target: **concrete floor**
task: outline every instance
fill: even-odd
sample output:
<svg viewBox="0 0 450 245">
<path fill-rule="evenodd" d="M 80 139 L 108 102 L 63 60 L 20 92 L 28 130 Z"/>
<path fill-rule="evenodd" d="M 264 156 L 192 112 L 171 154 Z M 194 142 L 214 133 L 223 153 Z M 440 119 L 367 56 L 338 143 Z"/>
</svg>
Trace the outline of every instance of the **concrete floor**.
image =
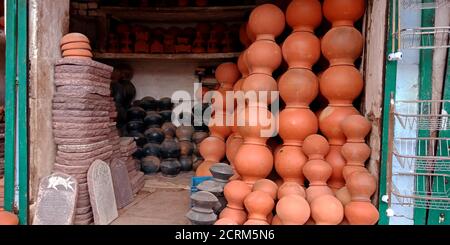
<svg viewBox="0 0 450 245">
<path fill-rule="evenodd" d="M 111 225 L 187 225 L 191 223 L 184 217 L 189 209 L 190 198 L 189 200 L 191 179 L 195 172 L 180 173 L 177 177 L 172 178 L 164 177 L 160 174 L 146 176 L 146 182 L 144 187 L 137 195 L 132 203 L 119 211 L 119 217 Z"/>
</svg>

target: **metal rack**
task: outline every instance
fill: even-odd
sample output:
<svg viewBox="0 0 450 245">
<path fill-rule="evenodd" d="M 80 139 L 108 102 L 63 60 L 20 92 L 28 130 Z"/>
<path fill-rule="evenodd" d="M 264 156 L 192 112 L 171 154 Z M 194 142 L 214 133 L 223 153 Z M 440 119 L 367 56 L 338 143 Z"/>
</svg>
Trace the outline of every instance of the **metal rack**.
<svg viewBox="0 0 450 245">
<path fill-rule="evenodd" d="M 448 119 L 449 115 L 443 110 L 450 101 L 446 100 L 395 101 L 391 98 L 389 135 L 390 139 L 389 154 L 387 170 L 387 198 L 389 209 L 394 204 L 419 208 L 439 210 L 450 210 L 450 138 L 438 137 L 439 132 L 450 130 Z M 429 132 L 430 137 L 395 137 L 393 128 L 394 123 L 398 123 L 403 129 L 417 133 L 423 131 Z M 400 187 L 395 183 L 407 183 L 411 183 L 411 185 Z M 398 163 L 395 167 L 394 162 Z"/>
<path fill-rule="evenodd" d="M 450 6 L 450 4 L 449 0 L 437 0 L 430 2 L 423 3 L 423 1 L 421 0 L 401 0 L 401 5 L 403 9 L 433 9 L 442 7 L 446 7 Z"/>
<path fill-rule="evenodd" d="M 400 45 L 400 49 L 429 49 L 448 48 L 450 47 L 449 42 L 450 30 L 450 26 L 444 26 L 442 27 L 422 27 L 401 29 L 400 31 L 395 33 L 394 36 L 397 41 Z"/>
</svg>

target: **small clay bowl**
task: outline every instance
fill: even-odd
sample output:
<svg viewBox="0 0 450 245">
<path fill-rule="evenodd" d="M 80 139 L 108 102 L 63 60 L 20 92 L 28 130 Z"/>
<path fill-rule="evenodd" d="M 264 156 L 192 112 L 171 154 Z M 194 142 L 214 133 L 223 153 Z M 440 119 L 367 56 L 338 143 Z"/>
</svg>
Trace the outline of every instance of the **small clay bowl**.
<svg viewBox="0 0 450 245">
<path fill-rule="evenodd" d="M 65 44 L 61 47 L 61 51 L 64 51 L 74 49 L 78 49 L 91 50 L 91 45 L 90 47 L 89 43 L 83 42 L 73 42 Z"/>
<path fill-rule="evenodd" d="M 90 43 L 88 38 L 83 34 L 79 33 L 69 33 L 62 37 L 61 41 L 60 42 L 60 46 L 62 46 L 68 43 L 79 42 L 81 42 Z"/>
<path fill-rule="evenodd" d="M 92 59 L 91 57 L 81 56 L 63 56 L 64 58 L 75 59 L 81 59 L 92 60 Z"/>
<path fill-rule="evenodd" d="M 92 53 L 88 50 L 82 49 L 71 49 L 63 52 L 62 56 L 64 57 L 71 56 L 78 56 L 89 57 L 93 57 Z"/>
</svg>

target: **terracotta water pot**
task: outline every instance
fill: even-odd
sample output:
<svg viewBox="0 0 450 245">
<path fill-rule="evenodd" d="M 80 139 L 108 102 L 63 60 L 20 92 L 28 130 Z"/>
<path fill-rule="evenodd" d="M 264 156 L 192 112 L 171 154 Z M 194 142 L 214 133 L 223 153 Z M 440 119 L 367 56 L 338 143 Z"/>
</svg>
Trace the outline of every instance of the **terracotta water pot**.
<svg viewBox="0 0 450 245">
<path fill-rule="evenodd" d="M 191 126 L 186 126 L 182 125 L 178 127 L 177 127 L 176 131 L 176 135 L 179 140 L 182 141 L 190 141 L 192 140 L 192 136 L 194 132 L 194 128 Z"/>
<path fill-rule="evenodd" d="M 359 113 L 353 106 L 347 107 L 333 107 L 329 106 L 323 110 L 319 117 L 319 123 L 320 131 L 325 135 L 328 140 L 330 145 L 342 145 L 346 143 L 346 138 L 340 126 L 341 122 L 349 116 L 354 115 L 358 115 Z"/>
<path fill-rule="evenodd" d="M 246 59 L 248 67 L 250 74 L 256 73 L 260 73 L 270 75 L 272 75 L 272 72 L 280 66 L 282 59 L 282 51 L 279 45 L 272 41 L 266 40 L 262 40 L 253 43 L 246 51 Z"/>
<path fill-rule="evenodd" d="M 265 224 L 269 224 L 267 220 L 267 216 L 271 213 L 275 205 L 275 203 L 271 196 L 265 192 L 261 191 L 254 191 L 249 194 L 245 197 L 244 203 L 245 207 L 248 212 L 248 221 L 244 223 L 244 225 Z"/>
<path fill-rule="evenodd" d="M 226 146 L 224 141 L 219 138 L 211 136 L 203 140 L 200 144 L 200 148 L 199 150 L 201 155 L 205 160 L 196 170 L 196 176 L 211 176 L 209 169 L 213 164 L 220 162 L 225 155 L 225 150 Z"/>
<path fill-rule="evenodd" d="M 307 158 L 303 153 L 300 146 L 283 145 L 279 151 L 276 156 L 275 161 L 275 168 L 279 176 L 282 177 L 284 182 L 294 182 L 302 186 L 304 185 L 304 178 L 302 169 L 307 160 Z"/>
<path fill-rule="evenodd" d="M 379 213 L 375 206 L 374 207 L 371 203 L 365 202 L 349 202 L 345 207 L 345 216 L 349 223 L 349 224 L 354 225 L 375 225 L 379 218 Z"/>
<path fill-rule="evenodd" d="M 321 44 L 319 39 L 312 33 L 308 32 L 294 32 L 287 37 L 284 42 L 282 46 L 282 52 L 284 59 L 289 65 L 290 68 L 302 68 L 311 69 L 313 65 L 319 60 L 321 53 L 320 49 Z"/>
<path fill-rule="evenodd" d="M 332 168 L 332 174 L 330 178 L 328 179 L 327 183 L 329 187 L 335 191 L 341 188 L 345 185 L 345 180 L 343 176 L 343 170 L 346 165 L 346 162 L 341 153 L 342 146 L 338 145 L 330 145 L 330 150 L 328 154 L 325 158 L 325 161 L 329 163 Z"/>
<path fill-rule="evenodd" d="M 331 105 L 352 105 L 353 102 L 361 93 L 364 85 L 362 76 L 360 72 L 353 66 L 348 66 L 333 66 L 327 69 L 322 75 L 320 81 L 320 91 L 323 96 L 328 100 Z"/>
<path fill-rule="evenodd" d="M 266 146 L 262 145 L 258 145 L 243 143 L 239 149 L 235 157 L 235 166 L 237 173 L 241 176 L 242 180 L 251 186 L 258 180 L 266 178 L 272 170 L 273 166 L 273 157 L 271 152 Z"/>
<path fill-rule="evenodd" d="M 309 107 L 309 104 L 314 101 L 318 94 L 319 90 L 319 82 L 317 78 L 314 73 L 310 70 L 306 69 L 288 69 L 280 78 L 278 84 L 278 88 L 281 97 L 288 107 L 303 108 Z"/>
<path fill-rule="evenodd" d="M 249 70 L 247 62 L 246 54 L 246 50 L 244 50 L 240 55 L 238 58 L 238 62 L 237 63 L 238 69 L 241 74 L 241 76 L 245 78 L 246 77 L 249 75 Z"/>
<path fill-rule="evenodd" d="M 340 27 L 333 28 L 325 34 L 321 41 L 321 49 L 323 54 L 330 63 L 330 66 L 341 65 L 348 65 L 353 66 L 356 59 L 361 55 L 363 47 L 363 39 L 362 35 L 358 30 L 353 27 L 342 26 Z"/>
<path fill-rule="evenodd" d="M 250 43 L 250 44 L 254 42 L 255 42 L 256 38 L 256 36 L 248 22 L 247 23 L 246 29 L 247 35 L 248 39 L 249 37 Z"/>
<path fill-rule="evenodd" d="M 369 121 L 364 117 L 360 115 L 353 115 L 346 118 L 346 119 L 341 122 L 341 127 L 343 132 L 346 136 L 347 140 L 347 142 L 354 143 L 365 143 L 365 138 L 369 133 L 371 129 L 371 125 Z"/>
<path fill-rule="evenodd" d="M 277 194 L 278 199 L 282 199 L 284 196 L 291 195 L 298 195 L 303 197 L 303 199 L 306 195 L 304 188 L 305 187 L 303 187 L 297 183 L 293 182 L 286 182 L 281 185 L 278 190 L 278 196 Z"/>
<path fill-rule="evenodd" d="M 251 93 L 255 95 L 257 102 L 261 101 L 261 103 L 266 104 L 270 104 L 274 102 L 278 97 L 272 95 L 270 92 L 277 92 L 277 84 L 275 80 L 272 76 L 266 74 L 262 74 L 258 73 L 259 74 L 252 74 L 246 78 L 241 87 L 241 90 L 245 93 Z M 260 93 L 267 95 L 267 101 L 260 100 Z M 255 101 L 249 101 L 252 103 Z"/>
<path fill-rule="evenodd" d="M 354 23 L 364 15 L 365 7 L 365 0 L 325 0 L 323 4 L 323 11 L 325 18 L 333 24 L 333 27 L 342 26 L 353 26 Z"/>
<path fill-rule="evenodd" d="M 335 195 L 337 199 L 341 202 L 343 206 L 347 205 L 351 200 L 351 196 L 346 186 L 344 186 L 335 192 Z"/>
<path fill-rule="evenodd" d="M 225 141 L 227 137 L 231 134 L 231 127 L 227 125 L 227 114 L 222 112 L 223 111 L 217 111 L 210 119 L 208 123 L 208 126 L 210 131 L 210 135 L 219 138 L 223 141 Z"/>
<path fill-rule="evenodd" d="M 268 194 L 275 200 L 277 199 L 277 195 L 278 187 L 276 183 L 268 179 L 261 179 L 257 181 L 256 181 L 253 186 L 252 191 L 262 191 L 267 193 Z"/>
<path fill-rule="evenodd" d="M 376 191 L 376 180 L 374 176 L 368 172 L 366 171 L 362 171 L 360 172 L 356 172 L 349 176 L 347 183 L 347 187 L 349 192 L 351 196 L 352 201 L 360 201 L 371 202 L 370 198 L 372 194 Z"/>
<path fill-rule="evenodd" d="M 238 127 L 238 131 L 240 135 L 244 138 L 245 143 L 264 145 L 266 144 L 267 139 L 274 135 L 276 126 L 276 119 L 268 109 L 263 105 L 255 105 L 251 104 L 242 111 L 241 112 L 240 118 L 245 119 L 242 123 L 242 125 Z"/>
<path fill-rule="evenodd" d="M 306 223 L 310 216 L 311 212 L 310 207 L 306 200 L 302 197 L 298 195 L 287 195 L 279 200 L 276 206 L 276 212 L 281 221 L 285 225 L 302 225 Z"/>
<path fill-rule="evenodd" d="M 336 225 L 340 224 L 344 217 L 344 208 L 340 201 L 335 197 L 331 195 L 324 195 L 315 199 L 311 204 L 311 216 L 315 222 L 316 225 Z"/>
<path fill-rule="evenodd" d="M 238 67 L 235 63 L 229 62 L 228 62 L 220 64 L 216 69 L 215 72 L 215 76 L 216 80 L 220 83 L 222 88 L 226 90 L 232 90 L 234 84 L 241 76 Z"/>
<path fill-rule="evenodd" d="M 226 184 L 224 188 L 224 195 L 227 201 L 227 206 L 220 214 L 219 219 L 227 218 L 232 220 L 238 224 L 243 224 L 247 219 L 247 214 L 244 208 L 244 200 L 247 196 L 247 195 L 251 193 L 251 189 L 245 182 L 238 180 L 233 180 Z"/>
<path fill-rule="evenodd" d="M 236 137 L 235 134 L 233 134 L 229 136 L 226 142 L 226 155 L 228 160 L 234 168 L 234 163 L 235 157 L 240 147 L 243 143 L 243 141 L 244 141 L 242 137 Z"/>
<path fill-rule="evenodd" d="M 286 108 L 280 112 L 279 117 L 279 134 L 283 139 L 284 144 L 297 145 L 301 145 L 301 142 L 308 136 L 317 132 L 319 124 L 315 115 L 311 110 L 307 109 Z"/>
<path fill-rule="evenodd" d="M 279 36 L 283 31 L 285 27 L 285 17 L 283 11 L 275 5 L 271 4 L 264 4 L 258 6 L 251 12 L 248 23 L 252 31 L 256 36 L 257 40 L 264 39 L 275 40 L 275 37 Z"/>
<path fill-rule="evenodd" d="M 301 31 L 314 32 L 314 29 L 318 27 L 321 23 L 322 19 L 322 6 L 318 0 L 293 0 L 288 6 L 286 13 L 286 20 L 288 25 L 292 27 L 294 31 Z"/>
</svg>

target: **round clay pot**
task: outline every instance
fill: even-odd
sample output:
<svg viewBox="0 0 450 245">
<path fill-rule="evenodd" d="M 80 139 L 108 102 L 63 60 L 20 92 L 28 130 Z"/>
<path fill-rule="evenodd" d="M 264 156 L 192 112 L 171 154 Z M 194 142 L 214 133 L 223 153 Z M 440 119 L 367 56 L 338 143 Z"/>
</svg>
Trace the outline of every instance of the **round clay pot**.
<svg viewBox="0 0 450 245">
<path fill-rule="evenodd" d="M 346 118 L 346 119 L 341 122 L 341 128 L 347 139 L 347 142 L 354 143 L 365 143 L 365 138 L 369 133 L 372 127 L 369 121 L 364 117 L 360 115 L 353 115 Z"/>
<path fill-rule="evenodd" d="M 346 143 L 346 138 L 340 126 L 341 122 L 349 116 L 354 115 L 358 115 L 359 113 L 355 108 L 351 106 L 347 107 L 337 107 L 329 106 L 323 110 L 319 117 L 319 124 L 320 130 L 324 136 L 328 139 L 330 145 L 342 145 Z"/>
<path fill-rule="evenodd" d="M 319 82 L 317 78 L 314 73 L 310 70 L 306 69 L 288 69 L 280 78 L 278 84 L 278 88 L 281 97 L 286 104 L 288 108 L 305 108 L 309 107 L 309 104 L 312 103 L 317 96 L 319 92 Z"/>
<path fill-rule="evenodd" d="M 193 154 L 194 147 L 192 143 L 193 142 L 187 141 L 181 141 L 179 142 L 180 148 L 180 154 L 183 156 L 189 156 Z"/>
<path fill-rule="evenodd" d="M 246 29 L 247 35 L 247 36 L 249 39 L 250 40 L 250 44 L 251 44 L 256 41 L 256 36 L 248 22 L 247 23 Z"/>
<path fill-rule="evenodd" d="M 68 43 L 63 45 L 62 44 L 61 51 L 65 52 L 63 51 L 74 49 L 83 49 L 91 51 L 91 48 L 89 43 L 83 42 L 70 42 L 72 43 Z"/>
<path fill-rule="evenodd" d="M 369 171 L 365 168 L 364 163 L 363 161 L 361 165 L 349 165 L 348 161 L 347 164 L 343 169 L 343 170 L 342 174 L 345 181 L 347 182 L 347 181 L 352 174 L 356 172 L 365 172 Z M 354 164 L 353 162 L 352 164 Z"/>
<path fill-rule="evenodd" d="M 318 0 L 293 0 L 288 6 L 286 13 L 286 20 L 288 25 L 292 27 L 294 31 L 301 31 L 314 32 L 314 29 L 318 27 L 321 23 L 322 19 L 322 6 Z"/>
<path fill-rule="evenodd" d="M 365 7 L 365 0 L 325 0 L 323 4 L 323 11 L 325 18 L 333 24 L 333 27 L 342 26 L 353 26 L 354 23 L 364 15 Z"/>
<path fill-rule="evenodd" d="M 139 147 L 137 149 L 132 155 L 134 158 L 140 159 L 146 156 L 145 152 L 144 152 L 143 148 Z"/>
<path fill-rule="evenodd" d="M 309 135 L 317 133 L 318 127 L 319 127 L 317 119 L 315 115 L 311 110 L 307 109 L 286 108 L 280 112 L 279 117 L 279 134 L 283 140 L 284 144 L 297 145 L 301 145 L 302 141 Z"/>
<path fill-rule="evenodd" d="M 341 202 L 344 207 L 351 201 L 351 196 L 346 186 L 343 187 L 335 192 L 335 195 L 337 199 Z"/>
<path fill-rule="evenodd" d="M 279 67 L 281 63 L 282 59 L 282 52 L 280 46 L 272 41 L 265 40 L 261 40 L 253 43 L 246 51 L 246 59 L 248 67 L 250 74 L 257 73 L 267 74 L 271 76 L 273 71 Z"/>
<path fill-rule="evenodd" d="M 200 144 L 203 140 L 209 136 L 209 133 L 202 131 L 195 131 L 192 136 L 192 141 L 196 144 Z"/>
<path fill-rule="evenodd" d="M 285 225 L 301 225 L 305 224 L 308 220 L 310 216 L 311 212 L 309 205 L 306 200 L 302 197 L 298 195 L 287 195 L 279 200 L 276 206 L 276 212 L 281 221 Z"/>
<path fill-rule="evenodd" d="M 314 200 L 322 196 L 327 195 L 331 195 L 333 196 L 334 194 L 330 187 L 326 186 L 318 186 L 310 185 L 306 190 L 306 198 L 307 202 L 311 204 Z"/>
<path fill-rule="evenodd" d="M 154 111 L 148 111 L 144 119 L 144 122 L 147 128 L 159 128 L 163 122 L 163 120 L 162 116 L 158 113 Z"/>
<path fill-rule="evenodd" d="M 132 131 L 128 131 L 128 135 L 127 135 L 128 137 L 141 138 L 145 138 L 145 137 L 140 131 L 134 130 L 130 130 Z"/>
<path fill-rule="evenodd" d="M 201 141 L 199 151 L 201 155 L 205 160 L 209 160 L 218 163 L 224 158 L 225 154 L 225 149 L 226 147 L 225 142 L 218 138 L 213 136 L 211 136 Z"/>
<path fill-rule="evenodd" d="M 146 139 L 145 135 L 142 134 L 140 135 L 134 139 L 135 141 L 137 146 L 142 148 L 144 145 L 148 143 L 147 138 Z"/>
<path fill-rule="evenodd" d="M 346 162 L 341 153 L 342 146 L 336 145 L 330 145 L 330 150 L 328 154 L 325 158 L 325 160 L 332 168 L 333 169 L 331 177 L 329 178 L 327 182 L 328 186 L 334 190 L 337 190 L 341 188 L 345 185 L 345 181 L 343 175 L 343 171 L 346 165 Z"/>
<path fill-rule="evenodd" d="M 161 154 L 161 145 L 160 147 L 159 143 L 149 143 L 144 145 L 143 150 L 145 156 L 154 156 L 159 157 Z"/>
<path fill-rule="evenodd" d="M 18 225 L 19 223 L 19 221 L 17 215 L 13 214 L 13 213 L 1 210 L 0 213 L 0 225 Z"/>
<path fill-rule="evenodd" d="M 65 35 L 64 35 L 61 40 L 60 42 L 60 46 L 62 46 L 69 43 L 80 42 L 82 42 L 89 43 L 89 39 L 83 34 L 79 33 L 69 33 Z"/>
<path fill-rule="evenodd" d="M 170 177 L 174 177 L 180 173 L 181 169 L 181 165 L 177 158 L 173 158 L 163 159 L 160 165 L 160 169 L 163 176 Z"/>
<path fill-rule="evenodd" d="M 134 107 L 130 107 L 127 111 L 127 116 L 128 120 L 132 121 L 133 120 L 143 120 L 146 115 L 146 111 L 139 107 L 133 106 Z"/>
<path fill-rule="evenodd" d="M 341 152 L 342 156 L 346 159 L 347 165 L 364 167 L 365 163 L 365 162 L 370 156 L 371 150 L 369 146 L 367 144 L 363 143 L 347 143 L 342 147 Z"/>
<path fill-rule="evenodd" d="M 243 143 L 243 141 L 244 141 L 242 137 L 235 137 L 235 135 L 233 134 L 229 136 L 226 142 L 226 156 L 229 162 L 233 165 L 234 165 L 234 163 L 235 157 L 240 147 Z"/>
<path fill-rule="evenodd" d="M 161 129 L 163 132 L 166 138 L 173 138 L 175 136 L 176 128 L 171 122 L 165 122 L 161 127 Z"/>
<path fill-rule="evenodd" d="M 227 207 L 221 212 L 219 217 L 220 219 L 224 218 L 228 218 L 234 221 L 238 224 L 243 224 L 247 219 L 247 213 L 245 212 L 243 202 L 247 195 L 251 193 L 251 189 L 245 182 L 238 180 L 233 180 L 226 184 L 224 188 L 224 195 L 227 201 Z"/>
<path fill-rule="evenodd" d="M 235 221 L 229 218 L 220 218 L 222 219 L 218 219 L 214 224 L 215 225 L 238 225 Z"/>
<path fill-rule="evenodd" d="M 277 154 L 275 160 L 275 168 L 278 174 L 283 180 L 285 182 L 293 182 L 297 183 L 302 186 L 304 185 L 304 179 L 302 169 L 307 160 L 306 156 L 304 155 L 299 146 L 283 145 Z"/>
<path fill-rule="evenodd" d="M 281 199 L 286 196 L 291 195 L 298 195 L 304 198 L 306 195 L 305 191 L 303 187 L 297 183 L 293 182 L 285 182 L 279 187 L 278 192 L 278 199 Z"/>
<path fill-rule="evenodd" d="M 214 114 L 214 115 L 210 120 L 208 124 L 209 129 L 210 131 L 210 135 L 219 138 L 224 141 L 231 133 L 231 127 L 226 125 L 226 119 L 227 115 L 223 113 L 218 112 Z"/>
<path fill-rule="evenodd" d="M 241 87 L 241 90 L 245 93 L 251 93 L 255 95 L 257 101 L 250 101 L 250 103 L 257 102 L 264 104 L 270 104 L 274 102 L 278 97 L 272 95 L 270 92 L 277 92 L 277 84 L 275 80 L 272 76 L 265 74 L 257 74 L 252 74 L 246 78 Z M 262 102 L 258 96 L 261 94 L 267 94 L 267 100 Z"/>
<path fill-rule="evenodd" d="M 313 33 L 305 32 L 294 32 L 286 38 L 283 44 L 282 49 L 282 53 L 285 61 L 289 64 L 289 68 L 300 68 L 311 69 L 314 64 L 319 60 L 321 53 L 320 47 L 321 45 L 320 41 Z"/>
<path fill-rule="evenodd" d="M 148 128 L 144 133 L 145 137 L 146 137 L 148 142 L 151 143 L 160 144 L 162 143 L 164 139 L 164 135 L 163 131 L 159 128 Z"/>
<path fill-rule="evenodd" d="M 132 120 L 134 121 L 129 121 L 127 124 L 127 128 L 130 132 L 133 131 L 138 131 L 138 132 L 142 131 L 143 127 L 143 122 L 139 120 Z"/>
<path fill-rule="evenodd" d="M 239 149 L 235 157 L 235 163 L 236 172 L 241 176 L 242 180 L 251 186 L 258 180 L 266 178 L 272 170 L 273 166 L 273 156 L 270 150 L 266 146 L 262 145 L 258 145 L 248 144 L 244 143 Z"/>
<path fill-rule="evenodd" d="M 231 62 L 221 63 L 216 69 L 215 72 L 215 76 L 216 80 L 220 83 L 222 88 L 226 90 L 232 90 L 234 84 L 241 76 L 237 65 Z"/>
<path fill-rule="evenodd" d="M 277 192 L 278 188 L 277 184 L 272 181 L 268 179 L 263 179 L 256 181 L 253 186 L 252 191 L 262 191 L 267 193 L 268 194 L 275 200 L 277 199 Z"/>
<path fill-rule="evenodd" d="M 150 96 L 145 96 L 147 97 L 142 98 L 140 104 L 140 105 L 144 110 L 149 111 L 156 111 L 158 106 L 158 103 L 156 99 Z"/>
<path fill-rule="evenodd" d="M 179 160 L 181 167 L 181 171 L 191 171 L 192 169 L 193 164 L 192 157 L 190 156 L 181 156 L 179 159 Z"/>
<path fill-rule="evenodd" d="M 311 216 L 315 222 L 316 225 L 336 225 L 340 224 L 344 217 L 344 208 L 341 203 L 338 199 L 331 195 L 324 195 L 315 199 L 311 204 Z"/>
<path fill-rule="evenodd" d="M 309 185 L 312 186 L 325 186 L 327 185 L 327 181 L 330 177 L 332 173 L 332 168 L 328 163 L 323 160 L 319 159 L 316 160 L 312 159 L 314 160 L 309 160 L 303 167 L 303 173 L 305 177 L 309 180 Z"/>
<path fill-rule="evenodd" d="M 165 97 L 161 98 L 158 102 L 158 107 L 160 111 L 167 110 L 172 110 L 173 108 L 173 104 L 171 98 Z"/>
<path fill-rule="evenodd" d="M 370 198 L 376 190 L 376 180 L 373 175 L 366 171 L 358 171 L 349 176 L 347 180 L 347 187 L 349 192 L 351 196 L 352 202 L 356 201 L 361 202 L 361 201 L 370 202 Z"/>
<path fill-rule="evenodd" d="M 246 51 L 243 51 L 238 58 L 238 62 L 237 63 L 238 69 L 241 74 L 242 77 L 244 78 L 248 76 L 249 74 L 249 70 L 247 62 L 246 53 Z"/>
<path fill-rule="evenodd" d="M 188 126 L 180 125 L 176 130 L 176 134 L 177 138 L 181 141 L 190 141 L 192 140 L 192 136 L 194 132 L 194 128 L 192 126 Z"/>
<path fill-rule="evenodd" d="M 142 171 L 146 174 L 152 174 L 158 172 L 160 167 L 160 160 L 158 157 L 154 156 L 147 156 L 141 159 L 141 167 Z"/>
<path fill-rule="evenodd" d="M 240 118 L 246 119 L 242 122 L 242 126 L 238 126 L 238 130 L 239 134 L 243 137 L 246 143 L 265 145 L 267 139 L 275 135 L 275 128 L 276 119 L 268 109 L 264 106 L 255 106 L 251 104 L 244 109 L 240 114 Z"/>
<path fill-rule="evenodd" d="M 369 202 L 349 202 L 345 207 L 345 216 L 348 221 L 349 225 L 375 225 L 379 218 L 379 213 L 377 209 Z"/>
<path fill-rule="evenodd" d="M 263 39 L 275 40 L 275 37 L 279 36 L 283 32 L 285 25 L 285 17 L 283 11 L 275 5 L 271 4 L 264 4 L 258 6 L 251 12 L 248 23 L 252 31 L 256 36 L 258 40 Z"/>
<path fill-rule="evenodd" d="M 74 56 L 87 57 L 92 58 L 93 56 L 91 51 L 86 49 L 71 49 L 63 51 L 62 55 L 63 57 Z"/>
<path fill-rule="evenodd" d="M 161 147 L 161 154 L 162 158 L 178 158 L 180 155 L 180 147 L 179 143 L 172 139 L 166 139 L 162 142 Z"/>
<path fill-rule="evenodd" d="M 265 192 L 261 191 L 253 191 L 247 195 L 244 201 L 244 205 L 248 212 L 248 220 L 245 224 L 251 224 L 252 220 L 257 222 L 252 224 L 257 224 L 259 223 L 264 224 L 264 223 L 268 225 L 267 218 L 268 214 L 271 213 L 275 205 L 273 198 Z"/>
<path fill-rule="evenodd" d="M 363 79 L 361 73 L 353 66 L 332 66 L 325 71 L 322 75 L 320 81 L 320 91 L 323 96 L 328 100 L 331 105 L 352 105 L 353 101 L 360 95 L 363 89 L 364 85 Z"/>
<path fill-rule="evenodd" d="M 321 47 L 322 53 L 325 57 L 330 63 L 330 66 L 343 65 L 348 65 L 353 66 L 356 59 L 361 55 L 363 47 L 363 38 L 361 33 L 353 27 L 340 26 L 340 27 L 333 28 L 325 34 L 321 41 Z"/>
<path fill-rule="evenodd" d="M 252 42 L 249 38 L 247 32 L 247 22 L 245 22 L 240 26 L 239 33 L 239 39 L 241 43 L 244 47 L 246 47 L 250 46 Z"/>
<path fill-rule="evenodd" d="M 330 148 L 327 140 L 323 136 L 316 134 L 308 136 L 308 137 L 304 140 L 302 148 L 304 153 L 310 158 L 308 159 L 324 159 L 325 155 L 329 154 L 328 153 Z"/>
<path fill-rule="evenodd" d="M 164 111 L 159 111 L 159 115 L 162 117 L 162 121 L 165 122 L 171 122 L 172 120 L 172 110 L 162 110 Z"/>
</svg>

